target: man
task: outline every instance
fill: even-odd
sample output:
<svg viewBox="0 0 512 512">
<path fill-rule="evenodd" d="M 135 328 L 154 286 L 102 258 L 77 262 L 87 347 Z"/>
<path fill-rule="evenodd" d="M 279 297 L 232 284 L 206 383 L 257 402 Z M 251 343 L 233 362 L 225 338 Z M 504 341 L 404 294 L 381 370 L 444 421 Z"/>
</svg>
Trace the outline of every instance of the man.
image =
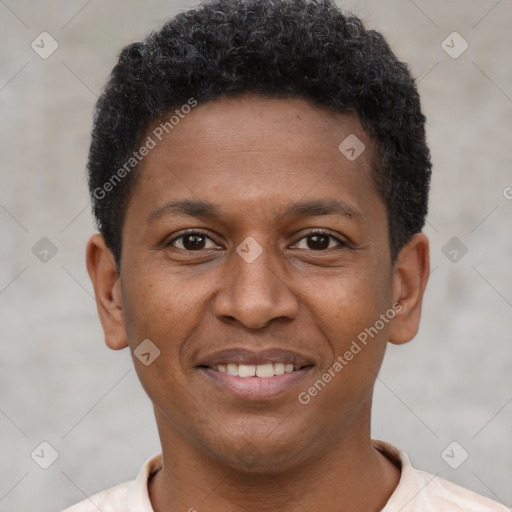
<svg viewBox="0 0 512 512">
<path fill-rule="evenodd" d="M 236 512 L 249 510 L 394 512 L 505 511 L 505 507 L 460 487 L 412 468 L 406 455 L 390 445 L 370 439 L 370 422 L 373 388 L 388 342 L 400 344 L 410 341 L 418 330 L 423 293 L 429 276 L 428 240 L 422 232 L 427 208 L 431 166 L 418 94 L 407 66 L 397 60 L 380 34 L 367 30 L 356 17 L 345 17 L 330 0 L 214 0 L 174 18 L 144 41 L 125 47 L 97 106 L 88 166 L 91 195 L 100 233 L 89 239 L 86 264 L 94 287 L 107 345 L 113 349 L 130 348 L 141 383 L 153 403 L 163 452 L 146 462 L 137 479 L 92 497 L 68 511 Z"/>
</svg>

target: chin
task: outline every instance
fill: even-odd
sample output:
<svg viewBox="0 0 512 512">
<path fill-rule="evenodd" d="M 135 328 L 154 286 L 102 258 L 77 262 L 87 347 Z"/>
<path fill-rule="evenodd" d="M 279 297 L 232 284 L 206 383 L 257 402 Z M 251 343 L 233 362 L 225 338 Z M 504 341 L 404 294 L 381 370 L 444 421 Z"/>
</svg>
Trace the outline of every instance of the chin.
<svg viewBox="0 0 512 512">
<path fill-rule="evenodd" d="M 247 475 L 263 475 L 274 474 L 287 471 L 305 462 L 308 458 L 307 452 L 314 456 L 315 450 L 311 443 L 307 443 L 303 429 L 301 432 L 293 431 L 288 431 L 286 435 L 274 436 L 269 436 L 268 432 L 250 435 L 246 430 L 237 440 L 235 436 L 226 438 L 215 447 L 211 452 L 217 463 L 222 462 L 234 470 Z M 306 450 L 308 445 L 310 449 Z"/>
</svg>

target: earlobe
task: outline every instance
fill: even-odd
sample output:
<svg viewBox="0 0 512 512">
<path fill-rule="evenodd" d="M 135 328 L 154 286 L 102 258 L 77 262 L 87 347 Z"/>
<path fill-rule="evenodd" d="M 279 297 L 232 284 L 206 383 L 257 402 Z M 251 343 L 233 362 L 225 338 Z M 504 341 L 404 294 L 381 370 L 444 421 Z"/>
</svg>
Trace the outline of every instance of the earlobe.
<svg viewBox="0 0 512 512">
<path fill-rule="evenodd" d="M 422 232 L 413 236 L 411 240 L 403 247 L 394 266 L 393 285 L 393 304 L 399 304 L 401 308 L 397 309 L 397 313 L 391 324 L 389 336 L 389 342 L 396 344 L 403 344 L 413 339 L 419 328 L 421 313 L 422 302 L 430 271 L 429 245 L 428 238 Z"/>
<path fill-rule="evenodd" d="M 94 288 L 98 312 L 103 329 L 107 346 L 115 351 L 127 347 L 127 339 L 124 321 L 122 298 L 120 287 L 120 278 L 113 254 L 106 244 L 104 238 L 99 234 L 95 234 L 89 240 L 86 251 L 86 266 Z"/>
</svg>

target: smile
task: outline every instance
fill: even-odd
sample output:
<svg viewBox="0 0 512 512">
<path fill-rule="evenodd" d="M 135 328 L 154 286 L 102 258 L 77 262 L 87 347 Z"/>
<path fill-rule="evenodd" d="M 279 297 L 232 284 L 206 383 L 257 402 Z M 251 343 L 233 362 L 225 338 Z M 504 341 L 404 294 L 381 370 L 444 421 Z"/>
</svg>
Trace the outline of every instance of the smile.
<svg viewBox="0 0 512 512">
<path fill-rule="evenodd" d="M 241 378 L 254 377 L 267 378 L 282 375 L 286 373 L 290 373 L 294 371 L 299 370 L 305 366 L 295 365 L 291 363 L 285 363 L 277 362 L 275 363 L 268 363 L 255 365 L 239 364 L 235 363 L 221 364 L 212 367 L 213 370 L 233 376 L 243 377 Z"/>
<path fill-rule="evenodd" d="M 293 351 L 275 347 L 256 351 L 251 351 L 244 347 L 225 349 L 201 358 L 197 368 L 206 378 L 209 386 L 213 385 L 214 390 L 238 399 L 251 400 L 263 400 L 277 397 L 296 388 L 309 371 L 313 369 L 315 364 L 312 358 Z"/>
</svg>

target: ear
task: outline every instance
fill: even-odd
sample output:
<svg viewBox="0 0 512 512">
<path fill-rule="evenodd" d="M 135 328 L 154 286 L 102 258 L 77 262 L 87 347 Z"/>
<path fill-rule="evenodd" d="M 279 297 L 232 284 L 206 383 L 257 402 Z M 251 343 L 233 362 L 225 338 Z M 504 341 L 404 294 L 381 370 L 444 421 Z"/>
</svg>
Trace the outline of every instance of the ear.
<svg viewBox="0 0 512 512">
<path fill-rule="evenodd" d="M 122 298 L 120 286 L 120 279 L 113 254 L 106 244 L 104 238 L 99 234 L 95 234 L 89 240 L 86 251 L 86 266 L 94 289 L 98 312 L 103 329 L 107 346 L 115 351 L 127 347 L 127 339 L 124 321 Z"/>
<path fill-rule="evenodd" d="M 413 236 L 411 240 L 403 247 L 394 266 L 393 285 L 393 304 L 399 304 L 401 308 L 397 306 L 396 315 L 391 323 L 389 342 L 396 344 L 402 344 L 412 340 L 418 331 L 420 322 L 422 302 L 430 271 L 429 244 L 428 238 L 422 232 Z"/>
</svg>

